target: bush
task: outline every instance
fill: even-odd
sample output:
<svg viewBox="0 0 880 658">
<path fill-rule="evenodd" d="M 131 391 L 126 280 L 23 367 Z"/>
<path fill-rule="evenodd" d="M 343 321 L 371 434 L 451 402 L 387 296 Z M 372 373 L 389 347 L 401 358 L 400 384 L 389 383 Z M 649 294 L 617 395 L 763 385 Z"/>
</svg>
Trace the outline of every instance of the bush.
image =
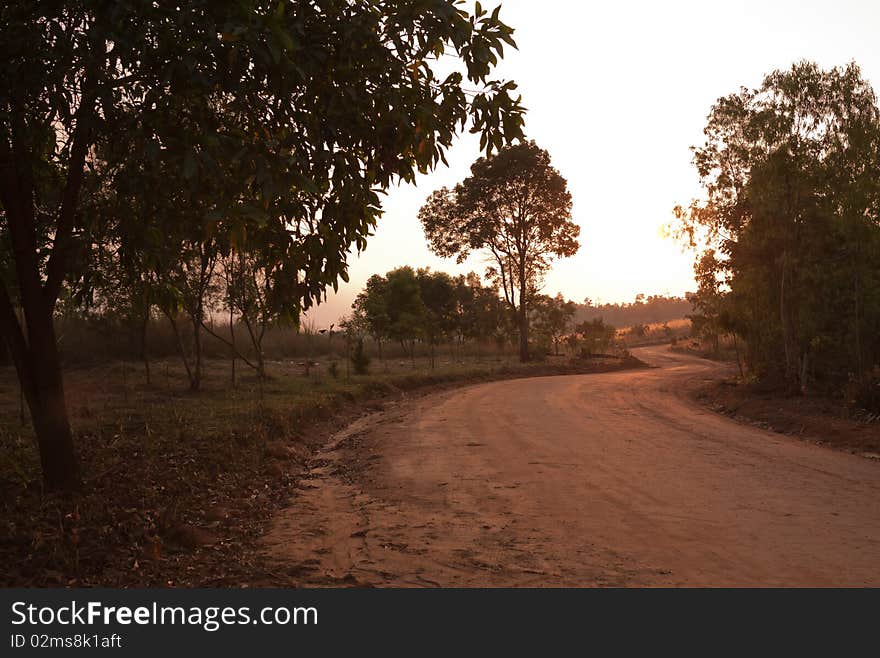
<svg viewBox="0 0 880 658">
<path fill-rule="evenodd" d="M 551 351 L 549 345 L 543 342 L 541 343 L 529 343 L 529 360 L 535 362 L 544 362 Z"/>
<path fill-rule="evenodd" d="M 639 338 L 643 338 L 647 336 L 649 329 L 647 325 L 643 323 L 636 323 L 630 327 L 629 332 L 631 336 Z"/>
<path fill-rule="evenodd" d="M 612 325 L 606 324 L 601 318 L 597 318 L 591 321 L 584 322 L 576 326 L 575 329 L 579 337 L 579 344 L 581 348 L 582 356 L 588 356 L 594 354 L 602 354 L 609 348 L 616 334 L 616 330 Z"/>
<path fill-rule="evenodd" d="M 844 394 L 848 403 L 866 411 L 874 413 L 880 412 L 880 368 L 876 367 L 870 372 L 860 377 L 851 376 L 849 381 L 844 390 Z"/>
<path fill-rule="evenodd" d="M 350 358 L 354 372 L 360 375 L 367 374 L 369 370 L 369 366 L 371 359 L 365 352 L 363 338 L 357 340 Z"/>
</svg>

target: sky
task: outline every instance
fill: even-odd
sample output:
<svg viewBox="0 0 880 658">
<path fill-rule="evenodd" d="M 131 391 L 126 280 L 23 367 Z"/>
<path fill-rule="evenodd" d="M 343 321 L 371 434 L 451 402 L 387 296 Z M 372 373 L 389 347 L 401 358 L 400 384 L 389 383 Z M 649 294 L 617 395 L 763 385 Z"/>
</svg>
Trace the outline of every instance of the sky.
<svg viewBox="0 0 880 658">
<path fill-rule="evenodd" d="M 662 227 L 672 220 L 672 208 L 700 196 L 699 180 L 692 164 L 690 147 L 701 143 L 707 115 L 714 101 L 743 87 L 757 87 L 765 74 L 806 58 L 827 68 L 857 61 L 864 76 L 880 93 L 880 2 L 869 0 L 817 0 L 592 2 L 573 0 L 509 0 L 502 3 L 501 19 L 514 28 L 519 50 L 507 50 L 494 78 L 515 79 L 527 110 L 525 134 L 549 152 L 553 164 L 567 180 L 573 199 L 572 220 L 581 226 L 580 249 L 575 257 L 557 261 L 544 283 L 543 292 L 579 301 L 631 302 L 637 293 L 680 295 L 695 287 L 692 274 L 693 254 L 662 234 Z M 474 255 L 463 266 L 430 253 L 416 214 L 432 190 L 462 181 L 480 152 L 475 136 L 461 137 L 447 155 L 449 165 L 419 178 L 416 184 L 390 188 L 383 204 L 385 212 L 365 252 L 350 256 L 350 281 L 309 314 L 305 321 L 321 329 L 346 314 L 368 277 L 406 264 L 454 273 L 483 272 L 487 263 Z M 484 8 L 493 9 L 496 3 L 483 1 Z"/>
</svg>

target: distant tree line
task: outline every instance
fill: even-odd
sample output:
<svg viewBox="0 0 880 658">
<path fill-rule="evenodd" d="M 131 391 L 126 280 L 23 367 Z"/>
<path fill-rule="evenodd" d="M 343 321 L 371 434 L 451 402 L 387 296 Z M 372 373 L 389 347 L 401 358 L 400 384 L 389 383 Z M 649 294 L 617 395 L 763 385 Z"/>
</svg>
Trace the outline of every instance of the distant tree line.
<svg viewBox="0 0 880 658">
<path fill-rule="evenodd" d="M 706 192 L 706 199 L 677 210 L 679 235 L 694 245 L 704 245 L 695 267 L 698 289 L 692 297 L 700 330 L 711 337 L 727 331 L 742 340 L 744 364 L 751 378 L 794 391 L 823 390 L 844 394 L 858 404 L 876 407 L 880 401 L 880 261 L 880 112 L 875 94 L 855 64 L 825 71 L 809 61 L 769 74 L 758 89 L 745 89 L 717 101 L 709 114 L 704 145 L 694 149 L 694 160 Z"/>
<path fill-rule="evenodd" d="M 504 344 L 510 337 L 510 319 L 496 288 L 484 286 L 478 276 L 472 273 L 455 277 L 443 272 L 434 272 L 427 268 L 415 269 L 407 266 L 392 270 L 384 275 L 374 275 L 369 278 L 364 289 L 356 298 L 350 316 L 341 323 L 349 332 L 353 331 L 358 337 L 366 336 L 374 341 L 379 357 L 384 358 L 384 347 L 391 343 L 399 345 L 404 354 L 414 358 L 417 344 L 428 345 L 433 366 L 436 346 L 444 343 L 454 350 L 469 342 Z"/>
<path fill-rule="evenodd" d="M 406 266 L 369 278 L 353 304 L 351 314 L 339 323 L 354 345 L 364 338 L 371 340 L 380 359 L 385 357 L 389 343 L 399 347 L 399 352 L 414 359 L 418 347 L 426 350 L 434 366 L 436 349 L 444 344 L 452 355 L 462 355 L 465 347 L 489 344 L 500 350 L 518 347 L 520 338 L 520 317 L 518 309 L 511 308 L 495 284 L 485 285 L 476 273 L 454 276 L 426 268 L 416 269 Z M 578 305 L 559 294 L 553 297 L 534 292 L 527 298 L 531 358 L 543 358 L 546 354 L 575 353 L 596 353 L 606 351 L 615 339 L 615 328 L 598 317 L 591 321 L 575 322 Z"/>
<path fill-rule="evenodd" d="M 611 303 L 597 304 L 588 299 L 582 304 L 578 305 L 575 317 L 576 321 L 582 321 L 600 318 L 617 327 L 628 327 L 647 324 L 661 323 L 684 318 L 692 311 L 692 304 L 684 297 L 638 294 L 632 303 Z"/>
</svg>

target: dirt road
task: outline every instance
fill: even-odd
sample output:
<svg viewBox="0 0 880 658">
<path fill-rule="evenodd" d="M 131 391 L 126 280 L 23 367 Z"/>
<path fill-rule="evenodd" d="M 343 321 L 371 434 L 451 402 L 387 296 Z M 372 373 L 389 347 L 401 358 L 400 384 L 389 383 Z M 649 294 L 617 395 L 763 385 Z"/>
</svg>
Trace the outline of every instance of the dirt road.
<svg viewBox="0 0 880 658">
<path fill-rule="evenodd" d="M 479 385 L 423 397 L 366 417 L 338 436 L 316 464 L 291 507 L 277 517 L 264 545 L 277 564 L 305 585 L 444 586 L 630 586 L 648 585 L 880 586 L 880 463 L 733 422 L 694 405 L 684 391 L 722 373 L 722 366 L 657 347 L 637 351 L 638 356 L 656 368 L 605 374 L 512 380 Z"/>
</svg>

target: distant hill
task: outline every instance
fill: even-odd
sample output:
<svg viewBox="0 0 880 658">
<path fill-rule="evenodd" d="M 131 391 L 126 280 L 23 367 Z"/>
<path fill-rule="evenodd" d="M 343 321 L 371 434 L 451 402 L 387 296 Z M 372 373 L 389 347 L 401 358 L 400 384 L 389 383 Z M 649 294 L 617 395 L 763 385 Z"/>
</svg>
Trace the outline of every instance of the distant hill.
<svg viewBox="0 0 880 658">
<path fill-rule="evenodd" d="M 574 319 L 575 323 L 601 318 L 607 323 L 619 328 L 640 324 L 660 323 L 683 318 L 692 312 L 691 304 L 684 297 L 668 297 L 660 295 L 645 297 L 639 294 L 634 302 L 596 305 L 579 304 Z"/>
</svg>

